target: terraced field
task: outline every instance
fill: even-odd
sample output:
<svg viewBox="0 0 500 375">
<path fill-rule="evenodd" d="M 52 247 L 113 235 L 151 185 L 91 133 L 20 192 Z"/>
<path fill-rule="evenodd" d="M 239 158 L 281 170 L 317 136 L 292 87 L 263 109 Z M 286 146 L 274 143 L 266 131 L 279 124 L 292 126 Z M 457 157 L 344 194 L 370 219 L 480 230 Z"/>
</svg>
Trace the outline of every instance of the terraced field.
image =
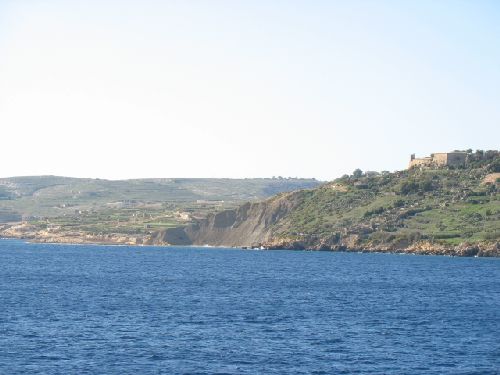
<svg viewBox="0 0 500 375">
<path fill-rule="evenodd" d="M 313 179 L 262 178 L 258 179 L 143 179 L 114 181 L 98 179 L 82 179 L 52 176 L 0 178 L 0 222 L 25 221 L 42 230 L 65 231 L 77 230 L 89 233 L 111 233 L 134 234 L 146 233 L 184 224 L 209 213 L 236 206 L 243 202 L 264 199 L 280 192 L 315 187 L 320 183 Z"/>
</svg>

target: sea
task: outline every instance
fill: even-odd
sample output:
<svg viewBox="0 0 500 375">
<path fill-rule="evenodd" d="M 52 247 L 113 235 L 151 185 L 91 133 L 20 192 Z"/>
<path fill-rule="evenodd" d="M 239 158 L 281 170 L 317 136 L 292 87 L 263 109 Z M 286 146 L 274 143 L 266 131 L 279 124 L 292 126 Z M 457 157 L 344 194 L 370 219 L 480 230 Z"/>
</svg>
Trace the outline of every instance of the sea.
<svg viewBox="0 0 500 375">
<path fill-rule="evenodd" d="M 246 250 L 215 248 L 30 244 L 17 240 L 0 240 L 0 374 L 386 374 L 500 374 L 500 259 L 363 253 Z"/>
</svg>

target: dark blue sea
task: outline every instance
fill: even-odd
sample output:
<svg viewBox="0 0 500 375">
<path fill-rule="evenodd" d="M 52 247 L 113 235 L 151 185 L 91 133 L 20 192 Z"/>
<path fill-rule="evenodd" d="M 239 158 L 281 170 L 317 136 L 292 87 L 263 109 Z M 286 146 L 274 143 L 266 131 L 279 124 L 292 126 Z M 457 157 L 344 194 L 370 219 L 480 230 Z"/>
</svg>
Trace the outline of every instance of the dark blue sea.
<svg viewBox="0 0 500 375">
<path fill-rule="evenodd" d="M 345 253 L 241 250 L 202 248 L 136 247 L 28 244 L 20 241 L 0 240 L 0 374 L 365 374 L 500 374 L 500 259 Z"/>
</svg>

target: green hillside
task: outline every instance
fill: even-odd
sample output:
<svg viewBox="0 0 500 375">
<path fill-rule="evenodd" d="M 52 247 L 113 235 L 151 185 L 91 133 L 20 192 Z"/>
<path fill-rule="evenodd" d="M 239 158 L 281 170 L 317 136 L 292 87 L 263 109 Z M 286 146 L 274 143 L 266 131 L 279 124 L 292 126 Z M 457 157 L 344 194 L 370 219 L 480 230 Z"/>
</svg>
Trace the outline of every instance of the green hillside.
<svg viewBox="0 0 500 375">
<path fill-rule="evenodd" d="M 165 231 L 164 235 L 155 237 L 160 243 L 250 247 L 254 248 L 404 252 L 424 254 L 500 256 L 500 202 L 498 192 L 500 185 L 500 156 L 498 151 L 475 151 L 441 154 L 434 160 L 434 156 L 425 160 L 425 165 L 398 172 L 363 172 L 358 169 L 351 175 L 346 175 L 316 188 L 280 194 L 262 202 L 251 203 L 209 215 L 205 218 L 183 228 Z M 461 157 L 447 162 L 448 155 Z"/>
<path fill-rule="evenodd" d="M 500 202 L 498 194 L 500 171 L 500 158 L 497 151 L 479 155 L 470 153 L 467 166 L 459 168 L 419 168 L 391 173 L 363 173 L 359 171 L 350 176 L 345 176 L 315 189 L 297 192 L 295 198 L 302 202 L 284 218 L 275 224 L 273 230 L 275 238 L 302 241 L 306 243 L 336 243 L 348 238 L 361 247 L 380 246 L 399 248 L 421 240 L 452 245 L 464 242 L 495 241 L 500 240 Z"/>
</svg>

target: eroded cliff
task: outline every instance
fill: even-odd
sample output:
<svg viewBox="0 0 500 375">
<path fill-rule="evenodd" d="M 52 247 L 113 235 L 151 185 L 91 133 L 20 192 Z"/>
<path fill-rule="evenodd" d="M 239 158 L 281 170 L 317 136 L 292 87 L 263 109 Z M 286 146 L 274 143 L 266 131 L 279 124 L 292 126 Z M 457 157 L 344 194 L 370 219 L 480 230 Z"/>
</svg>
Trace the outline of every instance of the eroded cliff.
<svg viewBox="0 0 500 375">
<path fill-rule="evenodd" d="M 166 243 L 174 245 L 188 245 L 235 246 L 258 246 L 272 239 L 275 224 L 299 206 L 302 201 L 300 192 L 284 193 L 263 202 L 245 204 L 236 209 L 228 210 L 210 215 L 206 218 L 184 228 L 173 228 L 156 234 L 151 240 L 150 244 L 161 244 Z"/>
</svg>

